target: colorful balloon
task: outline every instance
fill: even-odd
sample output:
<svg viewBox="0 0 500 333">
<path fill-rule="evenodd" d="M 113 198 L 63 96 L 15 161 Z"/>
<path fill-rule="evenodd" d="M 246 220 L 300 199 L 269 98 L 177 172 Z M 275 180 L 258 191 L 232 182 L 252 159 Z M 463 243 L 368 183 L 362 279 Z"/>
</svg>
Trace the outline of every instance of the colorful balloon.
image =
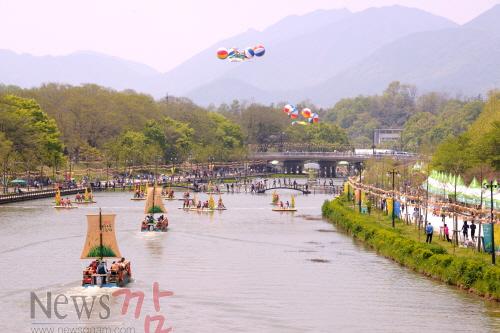
<svg viewBox="0 0 500 333">
<path fill-rule="evenodd" d="M 245 49 L 245 57 L 249 59 L 253 58 L 255 54 L 254 50 L 252 48 L 249 48 Z"/>
<path fill-rule="evenodd" d="M 289 117 L 292 119 L 297 119 L 299 115 L 299 113 L 297 109 L 295 108 L 289 113 Z"/>
<path fill-rule="evenodd" d="M 257 45 L 256 47 L 252 48 L 253 47 L 248 47 L 244 49 L 232 48 L 227 49 L 227 48 L 222 47 L 217 50 L 217 57 L 222 60 L 226 60 L 226 59 L 230 62 L 242 62 L 251 59 L 255 56 L 261 57 L 265 52 L 265 48 L 261 45 Z"/>
<path fill-rule="evenodd" d="M 219 48 L 217 51 L 217 57 L 222 60 L 227 59 L 227 58 L 229 54 L 227 49 L 225 48 Z"/>
<path fill-rule="evenodd" d="M 319 115 L 315 113 L 314 113 L 311 118 L 312 118 L 312 122 L 315 123 L 319 123 Z"/>
<path fill-rule="evenodd" d="M 259 45 L 255 46 L 253 50 L 255 54 L 255 56 L 260 57 L 262 57 L 265 53 L 265 47 L 262 45 Z"/>
<path fill-rule="evenodd" d="M 307 119 L 311 117 L 312 113 L 312 111 L 308 108 L 304 108 L 301 113 L 303 117 Z"/>
<path fill-rule="evenodd" d="M 294 107 L 293 105 L 288 104 L 284 106 L 283 111 L 285 113 L 289 114 L 293 111 Z"/>
</svg>

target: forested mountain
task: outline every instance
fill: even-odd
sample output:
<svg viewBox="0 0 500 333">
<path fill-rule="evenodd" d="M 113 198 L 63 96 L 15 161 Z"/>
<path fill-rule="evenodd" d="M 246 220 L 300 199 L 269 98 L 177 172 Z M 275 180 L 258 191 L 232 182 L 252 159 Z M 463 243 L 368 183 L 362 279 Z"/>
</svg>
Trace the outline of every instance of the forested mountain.
<svg viewBox="0 0 500 333">
<path fill-rule="evenodd" d="M 269 51 L 265 57 L 251 63 L 231 64 L 224 63 L 224 67 L 235 67 L 228 71 L 221 73 L 217 79 L 188 92 L 187 96 L 201 104 L 229 102 L 233 99 L 252 100 L 268 103 L 297 98 L 307 99 L 309 92 L 304 88 L 319 84 L 355 64 L 369 55 L 383 45 L 415 32 L 432 31 L 455 27 L 454 23 L 419 10 L 396 6 L 392 7 L 374 8 L 346 16 L 312 31 L 275 43 L 269 41 L 265 44 Z M 231 93 L 235 80 L 241 81 L 238 85 L 246 84 L 251 86 L 235 95 Z M 303 21 L 310 18 L 304 15 Z M 220 61 L 214 58 L 213 63 Z M 265 31 L 262 36 L 265 40 Z M 261 90 L 267 93 L 260 94 Z"/>
<path fill-rule="evenodd" d="M 253 82 L 248 81 L 246 77 L 230 73 L 250 66 L 254 72 L 269 78 L 273 77 L 265 71 L 271 66 L 283 62 L 291 63 L 286 59 L 296 53 L 304 55 L 298 48 L 298 44 L 289 44 L 285 51 L 285 57 L 278 56 L 279 45 L 299 36 L 312 34 L 316 31 L 321 31 L 324 27 L 353 15 L 348 10 L 320 10 L 301 16 L 289 16 L 280 21 L 261 32 L 251 29 L 243 33 L 221 41 L 202 51 L 164 75 L 162 81 L 169 91 L 179 95 L 187 95 L 192 97 L 196 94 L 200 94 L 200 101 L 195 98 L 196 102 L 204 101 L 214 102 L 218 101 L 212 100 L 215 96 L 229 95 L 224 91 L 231 91 L 234 85 L 241 86 L 246 85 L 246 89 L 241 89 L 236 95 L 232 95 L 234 100 L 242 97 L 242 92 L 247 96 L 254 96 L 260 103 L 272 99 L 273 95 L 265 96 L 264 89 Z M 255 45 L 260 43 L 265 44 L 267 51 L 265 57 L 251 63 L 227 63 L 216 58 L 215 51 L 221 47 L 235 47 L 242 48 Z M 207 84 L 214 88 L 214 94 L 208 95 L 203 92 Z M 311 55 L 305 55 L 303 62 L 309 61 Z M 260 99 L 261 96 L 268 97 L 264 100 Z"/>
<path fill-rule="evenodd" d="M 52 82 L 76 84 L 85 83 L 95 83 L 117 89 L 132 89 L 162 98 L 166 94 L 191 97 L 196 103 L 205 105 L 238 99 L 265 103 L 308 98 L 306 87 L 320 83 L 346 70 L 384 45 L 416 32 L 440 30 L 457 26 L 450 21 L 416 9 L 395 6 L 369 9 L 354 14 L 346 10 L 321 10 L 304 15 L 287 17 L 261 32 L 251 29 L 244 33 L 218 42 L 167 73 L 162 74 L 148 67 L 113 57 L 93 53 L 81 52 L 61 57 L 20 55 L 7 51 L 0 51 L 0 82 L 7 84 L 14 84 L 24 87 L 37 86 L 44 82 Z M 263 58 L 246 63 L 230 63 L 218 60 L 214 51 L 219 47 L 241 47 L 251 46 L 262 42 L 268 50 Z"/>
<path fill-rule="evenodd" d="M 330 105 L 342 97 L 376 93 L 395 80 L 412 83 L 420 88 L 421 92 L 438 91 L 461 95 L 472 96 L 483 94 L 500 85 L 500 4 L 492 9 L 464 26 L 438 31 L 416 33 L 399 39 L 380 48 L 370 56 L 357 63 L 356 65 L 324 82 L 300 93 L 323 105 Z"/>
</svg>

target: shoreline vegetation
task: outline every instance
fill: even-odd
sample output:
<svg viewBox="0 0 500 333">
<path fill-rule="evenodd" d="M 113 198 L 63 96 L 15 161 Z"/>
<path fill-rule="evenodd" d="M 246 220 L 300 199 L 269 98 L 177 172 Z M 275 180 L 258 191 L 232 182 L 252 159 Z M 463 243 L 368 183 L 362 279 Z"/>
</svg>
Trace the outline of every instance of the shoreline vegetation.
<svg viewBox="0 0 500 333">
<path fill-rule="evenodd" d="M 401 220 L 397 220 L 395 229 L 391 228 L 391 222 L 389 217 L 374 209 L 370 215 L 361 214 L 352 208 L 352 203 L 348 201 L 347 196 L 343 195 L 331 201 L 325 201 L 322 207 L 322 214 L 329 222 L 338 226 L 354 237 L 374 249 L 377 253 L 393 260 L 404 266 L 424 275 L 475 294 L 489 300 L 500 301 L 500 267 L 488 263 L 489 256 L 481 253 L 466 251 L 460 251 L 468 249 L 456 249 L 455 252 L 445 244 L 438 242 L 431 244 L 426 244 L 424 236 L 420 241 L 418 231 L 412 225 L 407 225 Z"/>
</svg>

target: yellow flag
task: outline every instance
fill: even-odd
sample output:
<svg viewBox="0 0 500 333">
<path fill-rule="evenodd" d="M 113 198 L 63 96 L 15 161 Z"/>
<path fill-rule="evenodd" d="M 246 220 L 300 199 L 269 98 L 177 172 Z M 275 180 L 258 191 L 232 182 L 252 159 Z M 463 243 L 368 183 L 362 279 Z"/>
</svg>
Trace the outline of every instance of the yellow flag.
<svg viewBox="0 0 500 333">
<path fill-rule="evenodd" d="M 390 217 L 393 211 L 393 202 L 392 198 L 388 198 L 386 199 L 387 205 L 387 212 Z"/>
</svg>

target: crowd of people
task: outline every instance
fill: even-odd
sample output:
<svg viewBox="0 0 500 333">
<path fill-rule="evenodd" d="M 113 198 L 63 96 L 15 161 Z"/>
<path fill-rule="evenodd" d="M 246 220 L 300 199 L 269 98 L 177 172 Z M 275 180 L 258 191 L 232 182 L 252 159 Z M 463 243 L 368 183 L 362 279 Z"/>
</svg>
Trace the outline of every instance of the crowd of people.
<svg viewBox="0 0 500 333">
<path fill-rule="evenodd" d="M 431 207 L 427 216 L 427 221 L 425 224 L 425 207 L 421 207 L 411 200 L 401 200 L 396 203 L 400 206 L 395 212 L 396 217 L 416 225 L 420 223 L 423 225 L 426 236 L 426 242 L 431 243 L 432 239 L 434 233 L 438 233 L 439 238 L 451 243 L 456 239 L 456 243 L 463 247 L 476 248 L 480 239 L 478 220 L 481 218 L 473 213 L 467 214 L 458 214 L 455 218 L 455 213 L 445 206 L 436 205 Z M 390 214 L 387 200 L 390 198 L 380 198 L 380 209 L 388 214 Z M 448 225 L 451 221 L 452 225 Z M 456 218 L 456 224 L 454 221 Z M 371 201 L 366 202 L 371 203 Z"/>
</svg>

